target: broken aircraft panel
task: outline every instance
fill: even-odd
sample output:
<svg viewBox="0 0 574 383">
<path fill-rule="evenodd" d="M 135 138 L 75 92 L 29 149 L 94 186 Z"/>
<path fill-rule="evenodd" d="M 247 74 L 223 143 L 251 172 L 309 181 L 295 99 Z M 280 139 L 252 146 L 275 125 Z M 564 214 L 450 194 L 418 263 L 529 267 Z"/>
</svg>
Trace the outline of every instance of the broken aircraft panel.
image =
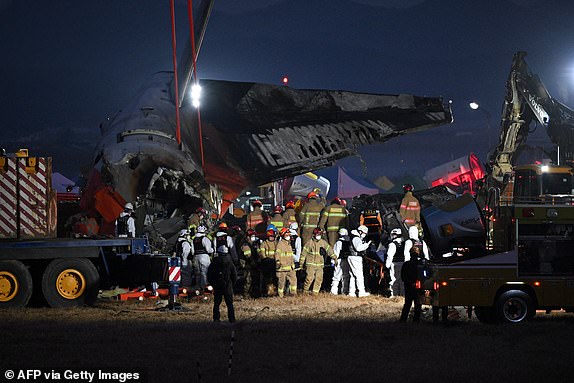
<svg viewBox="0 0 574 383">
<path fill-rule="evenodd" d="M 232 181 L 222 186 L 230 199 L 246 187 L 297 175 L 332 165 L 336 160 L 356 154 L 360 146 L 386 141 L 397 136 L 452 122 L 451 109 L 439 98 L 431 98 L 408 95 L 384 95 L 325 90 L 298 90 L 283 86 L 264 84 L 208 80 L 202 80 L 204 98 L 201 113 L 205 149 L 206 179 L 220 183 L 225 181 L 226 176 L 220 172 L 236 175 Z"/>
</svg>

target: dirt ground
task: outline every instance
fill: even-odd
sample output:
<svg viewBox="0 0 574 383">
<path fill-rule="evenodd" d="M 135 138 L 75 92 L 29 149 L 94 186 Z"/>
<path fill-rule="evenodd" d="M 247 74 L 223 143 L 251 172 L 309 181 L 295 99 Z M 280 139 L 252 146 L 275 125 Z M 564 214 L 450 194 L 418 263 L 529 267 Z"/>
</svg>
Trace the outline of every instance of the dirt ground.
<svg viewBox="0 0 574 383">
<path fill-rule="evenodd" d="M 318 297 L 306 296 L 236 300 L 237 323 L 212 323 L 211 318 L 212 302 L 199 300 L 184 304 L 186 312 L 158 312 L 154 301 L 137 301 L 123 302 L 99 300 L 94 307 L 70 309 L 30 308 L 14 310 L 0 310 L 1 382 L 5 381 L 3 371 L 9 368 L 116 368 L 143 371 L 148 382 L 346 382 L 465 382 L 532 381 L 557 382 L 570 380 L 574 358 L 571 350 L 574 339 L 574 314 L 538 314 L 531 322 L 520 325 L 485 325 L 464 316 L 446 325 L 433 325 L 428 314 L 420 324 L 397 323 L 403 299 L 382 297 L 352 298 L 322 294 Z M 232 332 L 234 336 L 231 376 L 227 376 Z M 223 304 L 222 319 L 228 318 Z"/>
</svg>

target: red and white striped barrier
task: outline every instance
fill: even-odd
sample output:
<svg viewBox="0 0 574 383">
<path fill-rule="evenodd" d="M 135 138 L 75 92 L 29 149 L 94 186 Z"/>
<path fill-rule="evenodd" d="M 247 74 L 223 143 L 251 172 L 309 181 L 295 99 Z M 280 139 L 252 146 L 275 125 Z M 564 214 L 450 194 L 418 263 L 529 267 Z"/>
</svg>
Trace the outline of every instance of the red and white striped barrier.
<svg viewBox="0 0 574 383">
<path fill-rule="evenodd" d="M 1 157 L 0 180 L 0 238 L 42 238 L 55 237 L 56 231 L 56 220 L 57 210 L 55 196 L 51 189 L 51 159 L 43 157 Z"/>
</svg>

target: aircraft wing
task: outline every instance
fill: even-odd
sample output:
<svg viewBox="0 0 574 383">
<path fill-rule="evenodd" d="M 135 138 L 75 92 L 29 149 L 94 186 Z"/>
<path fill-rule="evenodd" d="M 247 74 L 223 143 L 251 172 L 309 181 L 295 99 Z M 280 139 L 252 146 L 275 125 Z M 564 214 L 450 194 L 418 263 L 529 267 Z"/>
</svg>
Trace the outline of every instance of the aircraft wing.
<svg viewBox="0 0 574 383">
<path fill-rule="evenodd" d="M 337 160 L 356 153 L 360 146 L 386 141 L 396 136 L 450 123 L 454 120 L 449 106 L 440 98 L 421 97 L 410 95 L 386 95 L 327 90 L 299 90 L 288 87 L 265 84 L 211 80 L 202 80 L 202 101 L 201 112 L 205 165 L 205 177 L 208 182 L 220 185 L 229 195 L 236 194 L 249 185 L 255 185 L 296 175 L 330 166 Z M 192 136 L 199 137 L 195 130 Z"/>
</svg>

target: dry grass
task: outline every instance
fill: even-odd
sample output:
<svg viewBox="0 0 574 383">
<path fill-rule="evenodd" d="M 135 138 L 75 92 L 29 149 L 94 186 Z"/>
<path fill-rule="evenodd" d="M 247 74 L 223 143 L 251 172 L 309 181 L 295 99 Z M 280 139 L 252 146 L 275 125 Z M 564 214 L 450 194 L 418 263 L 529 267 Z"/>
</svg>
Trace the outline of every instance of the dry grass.
<svg viewBox="0 0 574 383">
<path fill-rule="evenodd" d="M 448 326 L 432 325 L 428 319 L 419 325 L 396 323 L 403 299 L 375 297 L 361 298 L 335 297 L 323 294 L 318 297 L 303 296 L 236 301 L 236 312 L 239 322 L 233 325 L 211 322 L 211 302 L 186 303 L 187 312 L 155 312 L 153 302 L 132 302 L 126 303 L 99 301 L 95 308 L 61 310 L 44 308 L 0 311 L 0 343 L 4 352 L 0 362 L 0 367 L 65 367 L 70 368 L 139 367 L 146 370 L 150 382 L 198 382 L 198 360 L 204 382 L 236 381 L 241 382 L 323 382 L 327 381 L 474 382 L 514 380 L 531 381 L 568 381 L 574 360 L 570 350 L 574 337 L 574 316 L 566 314 L 543 315 L 528 323 L 517 326 L 489 326 L 463 318 Z M 227 378 L 228 353 L 232 329 L 235 333 L 233 373 Z M 221 317 L 226 318 L 224 304 Z"/>
</svg>

